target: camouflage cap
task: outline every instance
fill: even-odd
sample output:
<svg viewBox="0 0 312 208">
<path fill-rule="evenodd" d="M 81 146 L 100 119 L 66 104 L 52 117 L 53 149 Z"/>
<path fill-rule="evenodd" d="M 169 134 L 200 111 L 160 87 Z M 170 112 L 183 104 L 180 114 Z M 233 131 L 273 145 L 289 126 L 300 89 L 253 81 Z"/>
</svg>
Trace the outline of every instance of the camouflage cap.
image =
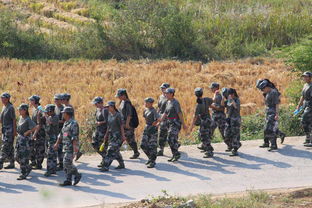
<svg viewBox="0 0 312 208">
<path fill-rule="evenodd" d="M 168 83 L 162 83 L 160 87 L 162 89 L 166 89 L 170 87 L 170 84 Z"/>
<path fill-rule="evenodd" d="M 108 101 L 107 104 L 109 106 L 115 106 L 116 105 L 115 101 Z"/>
<path fill-rule="evenodd" d="M 175 89 L 173 88 L 167 88 L 165 92 L 165 93 L 170 94 L 175 93 Z"/>
<path fill-rule="evenodd" d="M 9 93 L 5 92 L 1 94 L 1 98 L 10 98 L 11 96 Z"/>
<path fill-rule="evenodd" d="M 53 104 L 49 104 L 45 106 L 45 111 L 48 112 L 54 112 L 55 110 L 55 105 Z"/>
<path fill-rule="evenodd" d="M 212 89 L 213 88 L 219 88 L 220 87 L 219 83 L 215 82 L 212 82 L 210 86 L 208 87 Z"/>
<path fill-rule="evenodd" d="M 126 95 L 127 91 L 126 89 L 121 88 L 119 89 L 118 89 L 116 94 L 115 97 L 119 97 L 123 95 Z"/>
<path fill-rule="evenodd" d="M 55 100 L 62 100 L 63 98 L 62 94 L 55 94 L 54 97 Z"/>
<path fill-rule="evenodd" d="M 39 102 L 40 100 L 40 96 L 36 95 L 33 95 L 28 98 L 31 102 L 32 101 Z"/>
<path fill-rule="evenodd" d="M 269 84 L 268 80 L 259 80 L 259 82 L 257 82 L 257 88 L 261 90 L 262 90 L 269 85 Z"/>
<path fill-rule="evenodd" d="M 146 98 L 143 100 L 148 103 L 154 103 L 154 99 L 150 97 Z"/>
<path fill-rule="evenodd" d="M 18 108 L 18 110 L 28 110 L 29 108 L 28 104 L 22 103 Z"/>
<path fill-rule="evenodd" d="M 227 98 L 228 97 L 228 93 L 229 89 L 227 88 L 222 88 L 221 93 L 223 97 Z"/>
<path fill-rule="evenodd" d="M 103 103 L 103 98 L 99 96 L 97 97 L 95 97 L 92 101 L 93 104 Z"/>
<path fill-rule="evenodd" d="M 312 73 L 308 71 L 307 71 L 303 73 L 302 76 L 302 77 L 306 76 L 307 77 L 312 77 Z"/>
<path fill-rule="evenodd" d="M 61 113 L 74 113 L 74 109 L 71 107 L 65 107 Z"/>
<path fill-rule="evenodd" d="M 202 96 L 203 92 L 203 89 L 199 87 L 195 88 L 194 92 L 196 96 Z"/>
<path fill-rule="evenodd" d="M 71 95 L 68 93 L 63 93 L 62 95 L 62 99 L 65 100 L 70 100 L 71 99 Z"/>
</svg>

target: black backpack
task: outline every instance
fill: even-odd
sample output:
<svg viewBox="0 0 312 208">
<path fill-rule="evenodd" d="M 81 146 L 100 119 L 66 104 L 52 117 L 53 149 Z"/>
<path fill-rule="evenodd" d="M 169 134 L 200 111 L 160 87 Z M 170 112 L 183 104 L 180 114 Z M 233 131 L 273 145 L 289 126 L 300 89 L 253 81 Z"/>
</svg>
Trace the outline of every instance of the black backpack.
<svg viewBox="0 0 312 208">
<path fill-rule="evenodd" d="M 135 108 L 130 101 L 126 101 L 129 102 L 132 108 L 132 113 L 133 113 L 131 117 L 131 119 L 129 125 L 133 128 L 137 128 L 139 125 L 139 120 L 137 112 Z"/>
</svg>

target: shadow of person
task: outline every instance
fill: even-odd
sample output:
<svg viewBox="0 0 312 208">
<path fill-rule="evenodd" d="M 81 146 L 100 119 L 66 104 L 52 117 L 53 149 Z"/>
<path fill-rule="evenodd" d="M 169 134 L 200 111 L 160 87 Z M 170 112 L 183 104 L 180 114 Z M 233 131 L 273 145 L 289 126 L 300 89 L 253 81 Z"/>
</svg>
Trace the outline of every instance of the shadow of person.
<svg viewBox="0 0 312 208">
<path fill-rule="evenodd" d="M 297 149 L 293 147 L 295 146 L 289 145 L 284 145 L 284 147 L 280 149 L 279 149 L 278 153 L 279 153 L 285 156 L 301 158 L 310 159 L 311 161 L 312 157 L 312 152 L 310 151 Z M 307 148 L 310 149 L 312 148 Z"/>
<path fill-rule="evenodd" d="M 3 192 L 11 194 L 19 194 L 23 192 L 37 192 L 37 189 L 34 187 L 29 185 L 19 184 L 11 184 L 0 182 L 0 192 Z"/>
</svg>

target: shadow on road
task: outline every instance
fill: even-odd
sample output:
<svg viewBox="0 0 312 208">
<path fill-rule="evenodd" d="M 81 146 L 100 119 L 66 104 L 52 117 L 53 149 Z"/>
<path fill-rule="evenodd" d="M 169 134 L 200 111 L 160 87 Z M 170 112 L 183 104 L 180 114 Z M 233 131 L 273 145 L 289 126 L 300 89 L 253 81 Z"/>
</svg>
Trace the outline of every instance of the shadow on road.
<svg viewBox="0 0 312 208">
<path fill-rule="evenodd" d="M 285 156 L 294 157 L 309 159 L 312 159 L 312 152 L 306 150 L 302 150 L 296 149 L 292 146 L 290 145 L 284 145 L 284 147 L 278 151 L 281 154 Z M 310 147 L 309 149 L 311 149 Z"/>
<path fill-rule="evenodd" d="M 20 184 L 12 184 L 0 182 L 0 193 L 3 192 L 11 194 L 21 194 L 23 192 L 37 192 L 37 189 L 32 186 L 28 185 Z"/>
</svg>

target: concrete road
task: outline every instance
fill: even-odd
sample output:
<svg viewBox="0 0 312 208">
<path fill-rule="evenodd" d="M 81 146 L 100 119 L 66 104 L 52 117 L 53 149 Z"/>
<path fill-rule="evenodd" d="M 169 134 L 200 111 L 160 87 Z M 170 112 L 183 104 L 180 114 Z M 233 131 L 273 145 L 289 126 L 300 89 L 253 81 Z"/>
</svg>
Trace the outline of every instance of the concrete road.
<svg viewBox="0 0 312 208">
<path fill-rule="evenodd" d="M 113 162 L 111 171 L 106 173 L 99 172 L 97 167 L 100 158 L 96 155 L 85 156 L 76 164 L 83 175 L 82 182 L 76 187 L 62 188 L 57 185 L 63 178 L 63 173 L 58 173 L 60 175 L 47 178 L 43 176 L 44 170 L 31 172 L 29 179 L 24 181 L 17 181 L 19 169 L 0 171 L 0 208 L 7 208 L 19 207 L 26 208 L 48 207 L 59 208 L 81 207 L 102 204 L 104 208 L 106 204 L 134 201 L 148 197 L 162 195 L 162 190 L 166 190 L 171 195 L 185 195 L 201 193 L 217 194 L 239 192 L 249 190 L 304 187 L 312 185 L 311 175 L 312 171 L 312 149 L 303 147 L 304 138 L 286 138 L 284 145 L 279 145 L 280 149 L 276 152 L 269 152 L 265 149 L 257 148 L 263 141 L 248 141 L 243 143 L 239 157 L 229 157 L 225 151 L 225 144 L 215 144 L 215 157 L 210 159 L 202 158 L 203 154 L 194 146 L 181 146 L 182 156 L 181 161 L 174 163 L 167 162 L 168 157 L 158 157 L 156 169 L 149 169 L 145 168 L 146 156 L 141 153 L 141 159 L 135 160 L 129 160 L 130 152 L 122 152 L 126 165 L 126 170 L 113 170 L 117 163 Z M 165 155 L 170 155 L 168 148 Z"/>
</svg>

